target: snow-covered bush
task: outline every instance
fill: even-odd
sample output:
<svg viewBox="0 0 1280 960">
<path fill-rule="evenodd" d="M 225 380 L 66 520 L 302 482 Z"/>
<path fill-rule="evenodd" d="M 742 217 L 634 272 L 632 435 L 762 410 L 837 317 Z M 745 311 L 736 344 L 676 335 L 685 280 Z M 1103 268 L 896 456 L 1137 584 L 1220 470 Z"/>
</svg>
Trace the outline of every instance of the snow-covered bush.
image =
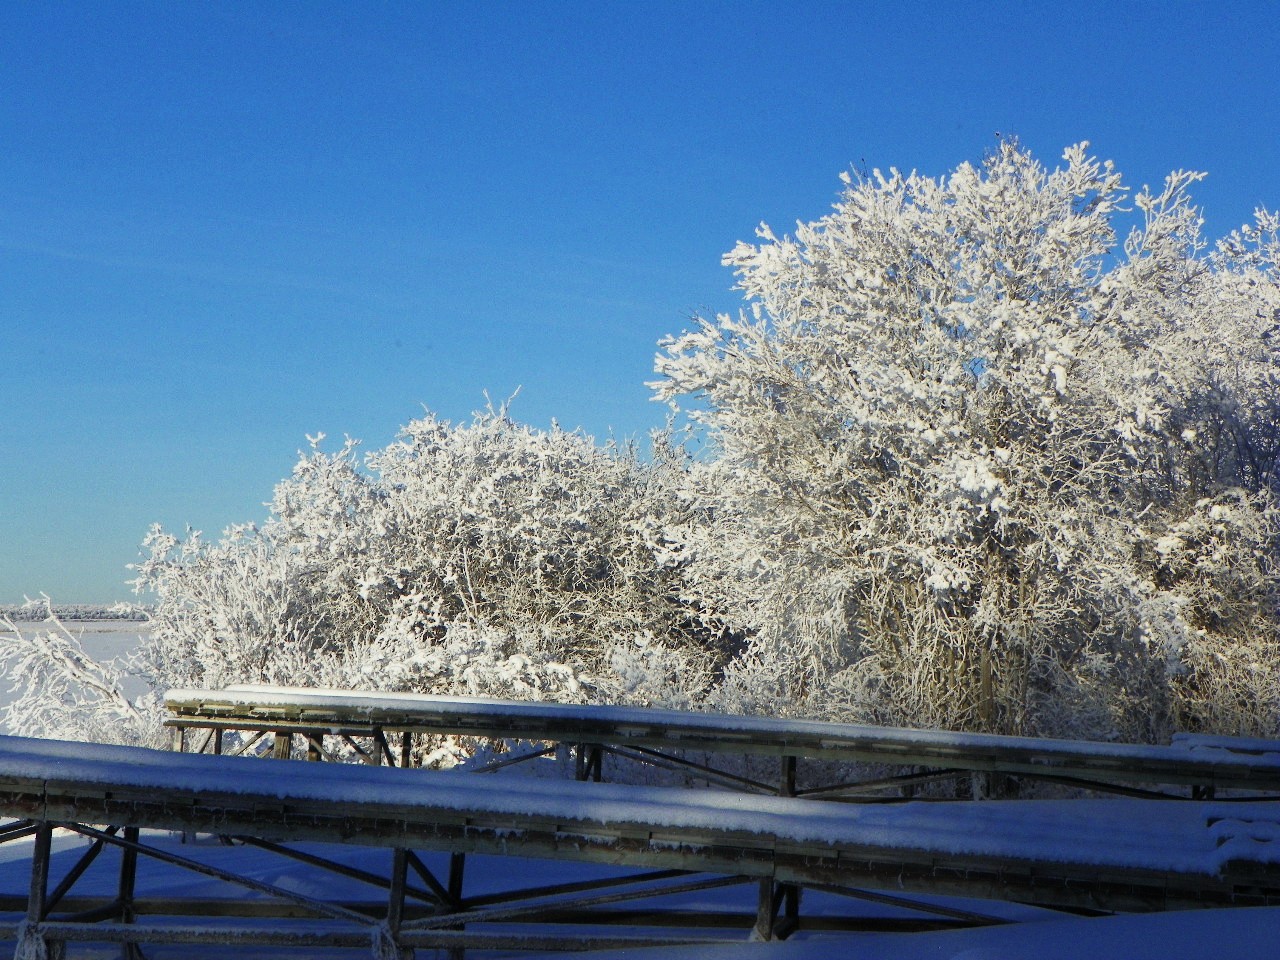
<svg viewBox="0 0 1280 960">
<path fill-rule="evenodd" d="M 65 739 L 160 747 L 163 705 L 153 694 L 130 699 L 122 681 L 125 668 L 114 662 L 99 662 L 86 653 L 77 636 L 63 623 L 48 597 L 22 605 L 21 618 L 0 614 L 0 631 L 7 633 L 0 648 L 0 665 L 16 695 L 0 713 L 0 728 L 17 735 L 56 736 Z M 37 626 L 31 623 L 41 617 Z"/>
<path fill-rule="evenodd" d="M 944 179 L 895 172 L 851 178 L 833 213 L 781 239 L 762 224 L 759 245 L 740 244 L 724 259 L 736 272 L 750 310 L 698 322 L 697 329 L 666 341 L 657 362 L 659 398 L 696 397 L 689 414 L 716 446 L 720 482 L 710 490 L 738 569 L 755 630 L 748 656 L 730 666 L 719 700 L 788 705 L 794 711 L 878 721 L 1031 733 L 1152 738 L 1226 694 L 1259 706 L 1256 727 L 1276 730 L 1276 709 L 1235 670 L 1209 669 L 1201 651 L 1276 637 L 1274 471 L 1280 430 L 1276 220 L 1268 214 L 1206 256 L 1187 188 L 1199 177 L 1175 172 L 1160 193 L 1144 190 L 1133 200 L 1143 217 L 1118 250 L 1115 226 L 1126 195 L 1118 173 L 1077 146 L 1065 151 L 1065 166 L 1049 172 L 1017 145 L 1005 143 L 979 167 L 966 164 Z M 1206 497 L 1232 516 L 1204 518 L 1223 527 L 1207 541 L 1198 531 Z M 1258 674 L 1273 677 L 1280 664 L 1272 658 Z"/>
<path fill-rule="evenodd" d="M 360 460 L 353 442 L 327 453 L 319 436 L 275 492 L 266 522 L 232 528 L 216 543 L 190 531 L 184 539 L 154 528 L 145 542 L 150 556 L 138 566 L 137 587 L 155 597 L 150 634 L 132 664 L 153 689 L 255 682 L 564 700 L 586 699 L 689 705 L 699 698 L 733 648 L 734 633 L 690 587 L 685 542 L 704 514 L 686 489 L 689 466 L 676 446 L 660 441 L 650 461 L 614 443 L 600 446 L 577 432 L 533 430 L 492 409 L 457 427 L 428 416 L 409 424 L 397 442 Z M 48 707 L 30 710 L 29 731 L 66 736 L 69 722 Z M 60 678 L 40 679 L 34 666 L 18 678 L 36 699 L 56 694 Z M 145 726 L 155 719 L 141 714 L 128 721 Z"/>
</svg>

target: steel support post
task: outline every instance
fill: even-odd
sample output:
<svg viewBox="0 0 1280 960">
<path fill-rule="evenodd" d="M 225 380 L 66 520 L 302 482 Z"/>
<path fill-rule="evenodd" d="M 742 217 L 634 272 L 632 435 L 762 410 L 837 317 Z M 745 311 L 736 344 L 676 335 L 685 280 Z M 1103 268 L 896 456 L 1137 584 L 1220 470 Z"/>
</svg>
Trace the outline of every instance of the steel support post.
<svg viewBox="0 0 1280 960">
<path fill-rule="evenodd" d="M 801 890 L 799 885 L 792 883 L 779 884 L 771 895 L 773 899 L 771 906 L 773 922 L 772 935 L 778 939 L 784 939 L 792 934 L 799 926 L 799 905 Z M 779 795 L 791 797 L 796 796 L 797 765 L 797 756 L 789 755 L 781 758 L 781 770 L 779 782 Z M 776 922 L 781 905 L 783 917 L 781 924 Z"/>
<path fill-rule="evenodd" d="M 276 730 L 274 734 L 272 757 L 276 759 L 289 759 L 291 755 L 292 743 L 292 734 L 288 731 Z"/>
<path fill-rule="evenodd" d="M 799 928 L 800 920 L 799 911 L 801 888 L 798 884 L 784 884 L 781 889 L 782 897 L 782 920 L 775 929 L 775 935 L 780 939 L 786 939 Z"/>
<path fill-rule="evenodd" d="M 448 884 L 448 894 L 451 901 L 456 907 L 460 907 L 462 902 L 466 854 L 462 853 L 453 853 L 450 857 Z"/>
<path fill-rule="evenodd" d="M 599 744 L 578 743 L 575 748 L 575 776 L 577 780 L 582 781 L 591 780 L 599 783 L 602 779 L 603 747 Z"/>
<path fill-rule="evenodd" d="M 413 960 L 414 951 L 400 945 L 399 937 L 404 914 L 405 898 L 407 880 L 408 850 L 401 848 L 393 849 L 388 898 L 388 904 L 385 928 L 386 937 L 390 941 L 386 944 L 387 950 L 400 960 Z"/>
<path fill-rule="evenodd" d="M 118 893 L 119 910 L 118 921 L 124 924 L 133 924 L 136 919 L 134 907 L 134 896 L 136 883 L 138 854 L 136 847 L 127 846 L 122 848 L 122 854 Z M 139 945 L 131 941 L 121 944 L 121 960 L 144 960 Z M 123 833 L 126 842 L 136 845 L 139 840 L 140 830 L 136 827 L 125 827 Z"/>
<path fill-rule="evenodd" d="M 33 843 L 31 876 L 26 918 L 19 930 L 14 956 L 15 960 L 27 960 L 31 958 L 49 958 L 61 953 L 61 944 L 52 944 L 45 940 L 41 928 L 46 912 L 50 866 L 52 827 L 46 822 L 40 822 L 37 828 Z"/>
<path fill-rule="evenodd" d="M 601 746 L 597 744 L 592 744 L 589 749 L 588 755 L 587 766 L 588 773 L 591 779 L 595 782 L 600 782 L 602 778 L 603 751 Z"/>
<path fill-rule="evenodd" d="M 448 880 L 448 896 L 455 910 L 462 909 L 465 862 L 465 853 L 451 853 Z M 447 954 L 448 960 L 462 960 L 465 956 L 465 947 L 449 947 Z M 460 931 L 465 930 L 465 925 L 460 924 L 455 927 L 448 928 Z"/>
<path fill-rule="evenodd" d="M 769 877 L 760 879 L 758 883 L 758 899 L 756 920 L 752 932 L 752 940 L 767 941 L 775 939 L 775 925 L 778 909 L 777 889 L 773 879 Z"/>
<path fill-rule="evenodd" d="M 399 761 L 399 765 L 403 768 L 407 768 L 412 765 L 413 743 L 413 735 L 410 731 L 406 730 L 401 733 L 401 739 Z"/>
<path fill-rule="evenodd" d="M 797 760 L 796 756 L 783 756 L 781 760 L 781 769 L 778 792 L 780 796 L 792 797 L 796 795 L 796 782 Z"/>
</svg>

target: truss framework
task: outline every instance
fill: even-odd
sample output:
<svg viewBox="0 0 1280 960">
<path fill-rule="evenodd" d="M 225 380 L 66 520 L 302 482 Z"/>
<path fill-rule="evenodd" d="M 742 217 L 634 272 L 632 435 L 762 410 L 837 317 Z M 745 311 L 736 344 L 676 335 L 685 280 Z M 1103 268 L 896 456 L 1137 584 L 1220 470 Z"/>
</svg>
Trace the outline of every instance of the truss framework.
<svg viewBox="0 0 1280 960">
<path fill-rule="evenodd" d="M 189 943 L 364 948 L 377 957 L 405 957 L 415 948 L 534 950 L 560 952 L 611 948 L 725 942 L 725 936 L 784 937 L 799 927 L 799 887 L 739 876 L 698 873 L 677 869 L 649 870 L 564 883 L 524 886 L 470 896 L 464 895 L 466 853 L 449 854 L 446 871 L 438 876 L 415 849 L 392 848 L 381 873 L 326 856 L 316 844 L 289 845 L 245 835 L 216 837 L 224 846 L 263 851 L 302 866 L 314 876 L 305 886 L 316 888 L 315 875 L 335 878 L 346 896 L 329 898 L 302 894 L 200 857 L 209 845 L 176 846 L 170 833 L 144 833 L 139 828 L 28 820 L 12 820 L 0 828 L 0 843 L 33 837 L 29 896 L 0 895 L 0 938 L 25 943 L 39 938 L 48 954 L 67 942 L 118 942 L 125 957 L 141 957 L 140 945 Z M 999 916 L 934 904 L 913 898 L 827 885 L 825 891 L 914 911 L 915 917 L 822 916 L 806 919 L 806 928 L 813 931 L 922 930 L 1004 923 Z M 242 895 L 192 897 L 137 895 L 137 884 L 149 866 L 190 872 L 237 889 Z M 721 888 L 758 886 L 759 899 L 740 898 L 737 910 L 684 910 L 652 905 L 661 898 Z M 76 885 L 97 862 L 101 868 L 113 854 L 118 883 L 112 894 L 75 895 Z M 89 842 L 61 872 L 54 887 L 53 834 L 75 834 Z M 344 881 L 353 881 L 374 893 L 358 898 Z M 642 933 L 611 932 L 621 928 L 646 931 Z"/>
<path fill-rule="evenodd" d="M 411 765 L 418 737 L 452 735 L 549 744 L 546 748 L 521 751 L 476 768 L 480 773 L 548 754 L 557 745 L 573 749 L 577 779 L 602 780 L 605 755 L 678 773 L 688 779 L 739 791 L 834 800 L 876 801 L 915 797 L 917 788 L 942 781 L 961 782 L 968 798 L 1015 796 L 1021 781 L 1053 783 L 1091 792 L 1155 799 L 1210 799 L 1229 790 L 1229 799 L 1280 799 L 1280 743 L 1267 750 L 1253 740 L 1234 751 L 1229 740 L 1215 739 L 1213 749 L 1196 751 L 1181 743 L 1170 746 L 1111 744 L 742 717 L 623 707 L 584 706 L 401 694 L 382 698 L 351 692 L 242 685 L 220 690 L 173 690 L 165 697 L 177 751 L 222 753 L 226 739 L 237 744 L 228 752 L 247 753 L 270 737 L 269 756 L 335 760 L 341 748 L 369 764 Z M 723 755 L 779 759 L 776 778 L 761 779 L 712 762 Z M 830 774 L 842 764 L 872 765 L 882 773 L 846 779 Z"/>
</svg>

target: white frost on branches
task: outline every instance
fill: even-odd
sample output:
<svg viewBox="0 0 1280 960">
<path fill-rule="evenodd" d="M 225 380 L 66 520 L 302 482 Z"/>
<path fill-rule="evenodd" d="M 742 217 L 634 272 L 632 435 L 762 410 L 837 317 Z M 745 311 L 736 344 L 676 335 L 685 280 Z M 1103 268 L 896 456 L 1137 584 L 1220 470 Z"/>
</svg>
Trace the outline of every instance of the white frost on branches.
<svg viewBox="0 0 1280 960">
<path fill-rule="evenodd" d="M 852 178 L 832 213 L 781 238 L 762 224 L 757 245 L 739 243 L 727 256 L 749 306 L 664 342 L 654 386 L 661 399 L 698 398 L 688 414 L 716 443 L 723 482 L 712 493 L 751 567 L 773 572 L 754 586 L 755 631 L 749 657 L 727 668 L 738 698 L 788 701 L 803 712 L 885 721 L 1035 733 L 1152 738 L 1176 724 L 1276 731 L 1276 473 L 1280 415 L 1276 217 L 1266 214 L 1208 254 L 1188 191 L 1201 175 L 1175 171 L 1160 191 L 1142 191 L 1133 201 L 1143 218 L 1120 245 L 1113 225 L 1126 195 L 1118 172 L 1075 145 L 1050 172 L 1015 144 L 1005 143 L 984 162 L 939 179 L 897 172 Z M 1233 665 L 1247 648 L 1255 671 Z"/>
<path fill-rule="evenodd" d="M 152 695 L 131 700 L 126 694 L 122 682 L 127 665 L 95 660 L 85 652 L 77 636 L 57 617 L 47 596 L 38 601 L 28 602 L 29 607 L 45 609 L 45 620 L 36 628 L 25 622 L 21 629 L 9 616 L 0 617 L 0 624 L 9 635 L 0 654 L 0 663 L 11 684 L 10 692 L 16 695 L 0 713 L 0 725 L 9 732 L 27 736 L 56 735 L 65 739 L 122 743 L 137 745 L 159 745 L 147 734 L 159 731 L 161 707 Z"/>
<path fill-rule="evenodd" d="M 471 424 L 452 426 L 429 415 L 408 425 L 396 443 L 361 459 L 354 441 L 328 453 L 317 436 L 273 497 L 270 517 L 260 525 L 236 526 L 214 543 L 192 530 L 182 539 L 155 527 L 144 542 L 150 554 L 138 567 L 137 587 L 156 596 L 150 634 L 138 656 L 139 668 L 155 692 L 175 686 L 215 687 L 248 682 L 577 701 L 589 698 L 672 705 L 695 703 L 728 653 L 728 627 L 688 583 L 688 532 L 706 521 L 685 488 L 686 459 L 673 445 L 659 442 L 653 460 L 641 461 L 629 447 L 599 446 L 577 432 L 536 430 L 517 424 L 500 409 L 479 414 Z M 68 736 L 69 720 L 53 709 L 71 661 L 33 653 L 15 677 L 29 692 L 21 704 L 29 731 Z M 142 739 L 158 737 L 155 716 L 127 717 Z M 90 730 L 111 704 L 82 702 Z"/>
</svg>

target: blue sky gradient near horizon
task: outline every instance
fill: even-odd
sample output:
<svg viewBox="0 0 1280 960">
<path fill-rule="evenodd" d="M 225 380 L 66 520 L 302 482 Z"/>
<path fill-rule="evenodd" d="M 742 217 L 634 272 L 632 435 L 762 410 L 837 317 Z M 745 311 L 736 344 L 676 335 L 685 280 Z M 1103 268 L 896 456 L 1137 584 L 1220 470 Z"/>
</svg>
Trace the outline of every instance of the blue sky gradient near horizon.
<svg viewBox="0 0 1280 960">
<path fill-rule="evenodd" d="M 21 3 L 0 11 L 0 604 L 47 592 L 55 601 L 97 603 L 129 599 L 128 570 L 151 523 L 217 536 L 228 524 L 263 520 L 274 483 L 288 475 L 310 432 L 382 446 L 425 407 L 455 422 L 521 388 L 511 415 L 540 428 L 554 419 L 597 436 L 643 436 L 666 418 L 646 387 L 659 338 L 687 327 L 690 314 L 733 311 L 741 301 L 719 257 L 764 219 L 780 232 L 829 211 L 843 170 L 894 166 L 940 175 L 1013 134 L 1050 166 L 1068 144 L 1086 139 L 1137 188 L 1181 167 L 1210 173 L 1195 191 L 1213 238 L 1280 203 L 1280 11 L 1274 3 L 875 4 L 671 3 L 631 4 Z"/>
</svg>

